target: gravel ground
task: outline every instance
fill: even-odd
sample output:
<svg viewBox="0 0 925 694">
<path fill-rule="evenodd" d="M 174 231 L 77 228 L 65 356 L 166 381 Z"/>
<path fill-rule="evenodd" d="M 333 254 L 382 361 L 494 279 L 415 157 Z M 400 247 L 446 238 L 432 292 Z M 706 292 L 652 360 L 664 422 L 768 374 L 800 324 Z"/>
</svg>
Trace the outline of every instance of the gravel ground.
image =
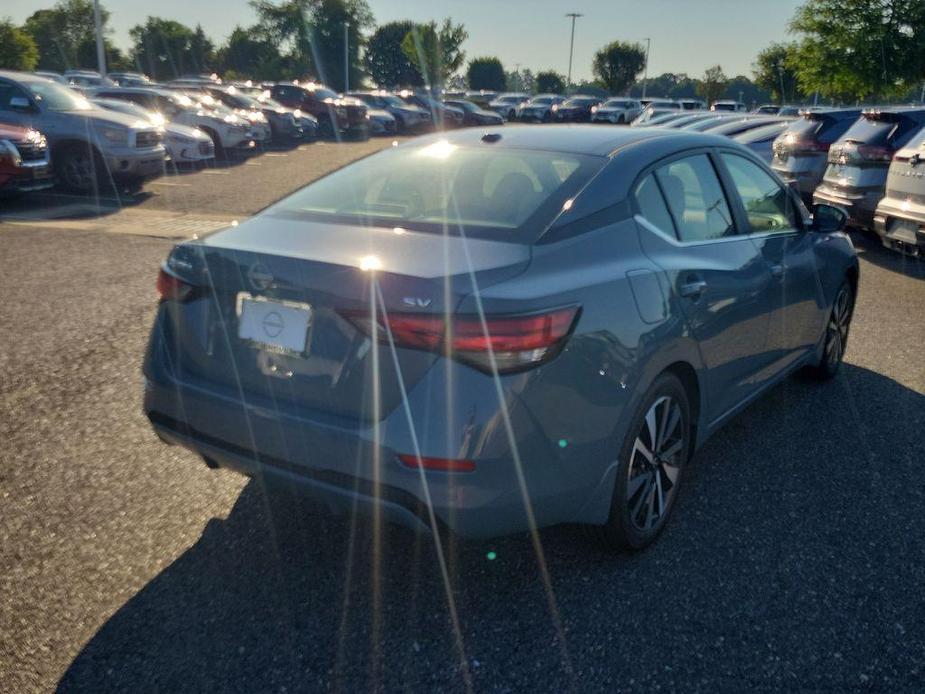
<svg viewBox="0 0 925 694">
<path fill-rule="evenodd" d="M 5 270 L 0 276 L 0 534 L 0 691 L 337 691 L 465 691 L 467 681 L 475 691 L 921 691 L 925 685 L 925 505 L 920 469 L 925 457 L 925 263 L 909 262 L 858 236 L 862 259 L 861 289 L 846 366 L 838 379 L 822 387 L 794 376 L 738 417 L 703 449 L 689 470 L 672 522 L 659 542 L 641 555 L 609 556 L 569 526 L 542 532 L 552 591 L 547 591 L 529 537 L 449 545 L 450 583 L 460 628 L 455 632 L 431 541 L 390 528 L 377 551 L 369 525 L 328 518 L 317 509 L 293 503 L 270 505 L 258 484 L 224 471 L 210 471 L 191 454 L 157 442 L 141 413 L 141 356 L 154 310 L 155 269 L 170 247 L 163 239 L 0 225 Z M 201 206 L 237 205 L 240 201 L 204 200 Z M 280 533 L 270 516 L 290 518 Z"/>
</svg>

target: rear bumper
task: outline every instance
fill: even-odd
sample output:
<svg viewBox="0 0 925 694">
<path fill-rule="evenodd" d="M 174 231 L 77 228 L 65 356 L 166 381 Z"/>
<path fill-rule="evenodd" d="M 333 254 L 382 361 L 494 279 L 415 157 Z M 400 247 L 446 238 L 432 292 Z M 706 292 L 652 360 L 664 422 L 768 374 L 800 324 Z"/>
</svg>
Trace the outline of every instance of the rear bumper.
<svg viewBox="0 0 925 694">
<path fill-rule="evenodd" d="M 239 473 L 288 484 L 335 509 L 375 510 L 415 530 L 430 530 L 428 500 L 438 521 L 461 537 L 485 538 L 530 530 L 534 520 L 537 528 L 565 522 L 605 523 L 613 487 L 614 462 L 599 453 L 614 448 L 600 441 L 563 447 L 533 417 L 524 417 L 525 406 L 514 392 L 524 387 L 528 374 L 505 377 L 504 386 L 522 467 L 522 478 L 518 473 L 491 378 L 454 365 L 433 369 L 409 391 L 407 405 L 413 425 L 409 428 L 405 405 L 400 405 L 375 427 L 373 423 L 285 405 L 174 377 L 165 353 L 156 336 L 146 356 L 144 410 L 159 436 Z M 398 454 L 415 454 L 416 440 L 422 455 L 444 458 L 463 458 L 477 462 L 473 472 L 422 471 L 404 466 Z M 445 394 L 453 389 L 455 402 L 445 404 Z M 525 502 L 523 489 L 529 490 L 529 508 Z"/>
<path fill-rule="evenodd" d="M 900 202 L 885 197 L 877 208 L 874 218 L 874 229 L 886 247 L 901 252 L 925 258 L 925 208 L 921 205 L 910 205 L 905 210 Z"/>
</svg>

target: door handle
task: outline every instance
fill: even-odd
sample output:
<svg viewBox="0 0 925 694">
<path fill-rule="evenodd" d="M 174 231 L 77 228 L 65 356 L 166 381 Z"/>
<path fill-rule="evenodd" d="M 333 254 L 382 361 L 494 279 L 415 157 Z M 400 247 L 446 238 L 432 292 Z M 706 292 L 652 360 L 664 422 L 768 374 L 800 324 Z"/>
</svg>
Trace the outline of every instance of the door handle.
<svg viewBox="0 0 925 694">
<path fill-rule="evenodd" d="M 696 277 L 689 277 L 687 281 L 679 286 L 679 292 L 682 297 L 696 299 L 700 297 L 706 289 L 708 284 L 702 278 Z"/>
<path fill-rule="evenodd" d="M 770 266 L 770 271 L 772 275 L 775 279 L 781 279 L 784 273 L 784 269 L 782 264 L 779 264 Z"/>
</svg>

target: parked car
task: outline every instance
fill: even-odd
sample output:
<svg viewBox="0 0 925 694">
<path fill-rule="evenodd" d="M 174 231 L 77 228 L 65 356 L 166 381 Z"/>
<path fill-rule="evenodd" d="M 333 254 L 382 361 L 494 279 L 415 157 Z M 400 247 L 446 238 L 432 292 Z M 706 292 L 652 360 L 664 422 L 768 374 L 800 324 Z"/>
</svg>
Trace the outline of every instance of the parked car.
<svg viewBox="0 0 925 694">
<path fill-rule="evenodd" d="M 474 103 L 484 109 L 488 109 L 490 103 L 498 97 L 498 92 L 489 90 L 467 90 L 462 99 L 457 98 L 456 100 L 465 100 Z"/>
<path fill-rule="evenodd" d="M 690 131 L 701 132 L 705 132 L 729 122 L 739 121 L 740 117 L 735 112 L 710 112 L 713 118 L 701 119 L 685 124 L 681 129 Z"/>
<path fill-rule="evenodd" d="M 547 122 L 551 120 L 552 116 L 552 106 L 560 104 L 564 102 L 566 98 L 560 95 L 550 94 L 539 94 L 519 106 L 516 112 L 516 119 L 523 122 Z"/>
<path fill-rule="evenodd" d="M 137 72 L 108 72 L 107 77 L 119 86 L 125 87 L 142 86 L 150 86 L 154 84 L 147 75 Z"/>
<path fill-rule="evenodd" d="M 463 126 L 470 126 L 499 125 L 504 125 L 504 119 L 496 113 L 483 108 L 467 100 L 447 100 L 444 103 L 463 112 Z"/>
<path fill-rule="evenodd" d="M 557 122 L 590 122 L 592 115 L 592 108 L 595 108 L 601 104 L 602 100 L 596 96 L 586 95 L 576 95 L 569 98 L 561 104 L 552 105 L 553 120 Z"/>
<path fill-rule="evenodd" d="M 599 105 L 592 107 L 592 114 L 591 121 L 596 122 L 619 124 L 628 124 L 642 113 L 642 105 L 638 100 L 626 98 L 611 98 Z"/>
<path fill-rule="evenodd" d="M 792 121 L 781 121 L 743 132 L 734 136 L 734 140 L 747 147 L 766 164 L 770 165 L 773 158 L 773 143 L 789 126 Z"/>
<path fill-rule="evenodd" d="M 827 166 L 828 152 L 831 144 L 840 138 L 857 119 L 861 113 L 861 109 L 830 109 L 803 113 L 802 117 L 793 122 L 787 130 L 778 137 L 773 146 L 772 168 L 784 181 L 796 189 L 806 203 L 811 204 L 814 191 L 823 177 Z"/>
<path fill-rule="evenodd" d="M 385 110 L 374 108 L 368 108 L 367 115 L 371 135 L 392 135 L 398 133 L 398 127 L 396 119 L 392 114 Z"/>
<path fill-rule="evenodd" d="M 384 110 L 393 116 L 399 133 L 414 132 L 418 133 L 433 128 L 433 121 L 430 111 L 417 105 L 406 102 L 390 92 L 380 90 L 378 91 L 361 91 L 351 92 L 347 95 L 363 102 L 370 108 Z"/>
<path fill-rule="evenodd" d="M 747 112 L 747 107 L 744 103 L 732 100 L 718 100 L 711 105 L 710 110 L 716 112 Z"/>
<path fill-rule="evenodd" d="M 697 99 L 683 98 L 678 100 L 683 110 L 692 111 L 705 110 L 707 105 L 704 101 Z"/>
<path fill-rule="evenodd" d="M 48 144 L 46 138 L 37 130 L 4 123 L 5 111 L 0 107 L 0 196 L 38 191 L 50 188 L 54 185 L 51 169 Z"/>
<path fill-rule="evenodd" d="M 105 109 L 122 113 L 150 123 L 163 131 L 163 143 L 171 163 L 175 165 L 197 165 L 212 161 L 215 157 L 215 150 L 213 141 L 207 134 L 197 128 L 167 121 L 161 114 L 150 111 L 132 102 L 116 99 L 94 98 L 92 103 Z"/>
<path fill-rule="evenodd" d="M 34 71 L 33 74 L 59 83 L 64 85 L 68 85 L 68 80 L 64 76 L 59 73 L 51 71 Z"/>
<path fill-rule="evenodd" d="M 197 128 L 206 133 L 212 139 L 217 157 L 252 152 L 255 146 L 250 124 L 235 115 L 207 108 L 183 93 L 159 87 L 134 87 L 128 88 L 101 89 L 95 92 L 95 97 L 128 101 L 160 114 L 170 122 Z"/>
<path fill-rule="evenodd" d="M 874 228 L 886 247 L 925 259 L 925 129 L 921 129 L 895 154 L 889 168 L 884 197 L 879 202 L 874 215 Z"/>
<path fill-rule="evenodd" d="M 259 476 L 263 488 L 297 490 L 348 512 L 372 513 L 429 534 L 446 526 L 461 536 L 483 538 L 566 522 L 592 524 L 612 547 L 640 549 L 657 538 L 674 506 L 687 462 L 712 433 L 792 372 L 805 367 L 824 380 L 838 373 L 849 331 L 860 270 L 839 209 L 819 205 L 811 219 L 799 199 L 747 150 L 724 137 L 664 130 L 613 129 L 582 125 L 552 129 L 511 126 L 498 138 L 473 129 L 425 136 L 366 157 L 308 185 L 235 227 L 177 245 L 161 267 L 157 284 L 160 300 L 144 363 L 144 410 L 159 438 L 201 454 L 207 465 Z M 440 181 L 450 181 L 455 194 L 447 195 Z"/>
<path fill-rule="evenodd" d="M 71 85 L 83 88 L 91 88 L 115 86 L 115 82 L 95 71 L 87 70 L 66 70 L 63 76 L 67 81 Z"/>
<path fill-rule="evenodd" d="M 461 109 L 451 108 L 438 99 L 428 93 L 403 90 L 397 95 L 405 102 L 428 110 L 437 129 L 445 129 L 461 127 L 465 118 L 464 113 Z"/>
<path fill-rule="evenodd" d="M 692 124 L 706 120 L 716 119 L 716 114 L 709 111 L 698 111 L 696 112 L 688 112 L 681 114 L 664 124 L 664 127 L 679 129 Z"/>
<path fill-rule="evenodd" d="M 667 110 L 684 110 L 681 103 L 678 101 L 667 99 L 655 98 L 657 99 L 649 99 L 644 108 L 649 109 L 662 111 Z"/>
<path fill-rule="evenodd" d="M 267 119 L 259 105 L 247 98 L 241 97 L 241 107 L 231 106 L 232 100 L 226 102 L 213 96 L 206 88 L 191 89 L 180 91 L 198 104 L 201 109 L 215 112 L 223 117 L 233 115 L 249 125 L 250 136 L 257 146 L 263 146 L 268 145 L 272 138 L 272 132 Z"/>
<path fill-rule="evenodd" d="M 270 97 L 287 107 L 297 109 L 310 114 L 318 120 L 320 136 L 330 138 L 349 137 L 364 140 L 369 137 L 369 124 L 367 118 L 367 107 L 363 102 L 352 98 L 341 98 L 333 91 L 321 85 L 310 83 L 296 84 L 278 83 L 270 86 Z"/>
<path fill-rule="evenodd" d="M 638 127 L 645 127 L 666 124 L 686 117 L 690 115 L 678 109 L 661 109 L 653 108 L 651 105 L 646 107 L 643 111 L 631 124 L 631 126 Z"/>
<path fill-rule="evenodd" d="M 797 106 L 765 104 L 757 107 L 752 113 L 758 115 L 776 115 L 790 117 L 795 117 L 800 115 L 801 108 Z"/>
<path fill-rule="evenodd" d="M 258 128 L 263 129 L 267 140 L 286 141 L 306 139 L 313 139 L 317 137 L 317 123 L 312 123 L 306 128 L 305 119 L 302 113 L 286 107 L 267 96 L 261 95 L 255 97 L 242 92 L 233 86 L 204 87 L 203 90 L 252 124 L 252 133 L 260 140 Z"/>
<path fill-rule="evenodd" d="M 706 132 L 731 137 L 755 129 L 761 128 L 767 125 L 782 122 L 790 122 L 794 119 L 783 118 L 774 116 L 760 116 L 750 115 L 741 118 L 734 116 L 721 121 L 706 129 Z"/>
<path fill-rule="evenodd" d="M 869 230 L 874 230 L 874 213 L 884 194 L 888 173 L 894 154 L 905 146 L 909 141 L 925 124 L 925 108 L 899 108 L 888 110 L 867 110 L 829 149 L 827 166 L 823 179 L 813 194 L 814 202 L 836 205 L 846 210 L 852 225 Z"/>
<path fill-rule="evenodd" d="M 529 100 L 529 95 L 518 92 L 501 93 L 488 104 L 488 108 L 502 116 L 505 120 L 512 121 L 516 119 L 517 107 Z"/>
<path fill-rule="evenodd" d="M 51 162 L 57 181 L 72 192 L 89 195 L 112 183 L 135 187 L 145 180 L 163 175 L 166 152 L 161 142 L 162 136 L 153 125 L 139 122 L 134 118 L 95 107 L 68 87 L 30 73 L 0 70 L 0 117 L 8 124 L 38 130 L 44 134 L 51 149 Z"/>
</svg>

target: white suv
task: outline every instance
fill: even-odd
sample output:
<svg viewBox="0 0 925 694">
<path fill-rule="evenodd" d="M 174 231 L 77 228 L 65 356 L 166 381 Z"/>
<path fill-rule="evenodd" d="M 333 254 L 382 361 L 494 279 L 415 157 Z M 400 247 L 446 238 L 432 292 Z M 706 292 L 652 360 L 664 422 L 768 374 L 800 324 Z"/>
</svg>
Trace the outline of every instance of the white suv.
<svg viewBox="0 0 925 694">
<path fill-rule="evenodd" d="M 600 122 L 616 124 L 628 124 L 643 112 L 643 105 L 637 100 L 625 98 L 614 98 L 606 101 L 598 106 L 594 106 L 591 110 L 592 114 L 591 118 L 592 122 Z"/>
</svg>

